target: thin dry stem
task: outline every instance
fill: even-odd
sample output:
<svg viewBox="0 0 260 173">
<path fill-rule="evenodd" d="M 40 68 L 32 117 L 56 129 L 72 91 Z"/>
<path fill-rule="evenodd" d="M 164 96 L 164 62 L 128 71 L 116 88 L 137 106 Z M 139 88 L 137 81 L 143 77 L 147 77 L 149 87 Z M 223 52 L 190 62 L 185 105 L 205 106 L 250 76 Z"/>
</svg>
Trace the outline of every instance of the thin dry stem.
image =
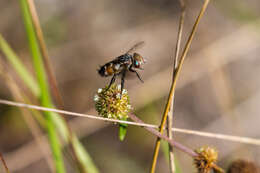
<svg viewBox="0 0 260 173">
<path fill-rule="evenodd" d="M 0 154 L 0 159 L 2 162 L 6 171 L 6 173 L 10 173 L 10 172 L 4 159 L 1 153 Z"/>
<path fill-rule="evenodd" d="M 169 138 L 169 139 L 173 139 L 173 133 L 171 129 L 172 129 L 173 125 L 173 112 L 174 100 L 174 96 L 173 94 L 173 98 L 170 111 L 168 115 L 167 124 L 167 134 Z M 171 173 L 175 173 L 176 167 L 175 168 L 174 154 L 173 147 L 168 144 L 169 150 L 169 161 L 170 171 Z"/>
<path fill-rule="evenodd" d="M 175 50 L 174 65 L 173 74 L 174 74 L 176 69 L 178 65 L 178 60 L 180 49 L 181 41 L 183 30 L 184 23 L 185 13 L 186 15 L 185 11 L 186 7 L 185 6 L 184 0 L 179 0 L 179 1 L 181 8 L 181 14 L 179 22 L 178 34 Z M 174 75 L 172 76 L 173 78 L 174 81 Z"/>
<path fill-rule="evenodd" d="M 176 148 L 191 156 L 191 157 L 195 157 L 199 155 L 191 149 L 175 141 L 168 138 L 167 136 L 160 133 L 155 129 L 150 127 L 144 127 L 146 130 L 162 139 L 163 139 L 168 142 L 171 146 Z M 129 117 L 134 121 L 139 123 L 143 123 L 143 121 L 133 114 L 129 114 Z"/>
<path fill-rule="evenodd" d="M 162 119 L 161 124 L 159 130 L 160 133 L 162 133 L 167 119 L 167 117 L 172 100 L 173 95 L 176 88 L 177 79 L 178 79 L 180 72 L 181 69 L 183 65 L 184 61 L 185 58 L 189 49 L 194 36 L 195 32 L 197 29 L 199 22 L 204 14 L 209 2 L 209 0 L 205 0 L 200 12 L 197 18 L 190 34 L 187 42 L 185 46 L 181 58 L 180 56 L 180 61 L 175 72 L 174 78 L 172 83 L 168 99 L 165 109 Z M 154 173 L 156 165 L 159 152 L 160 144 L 160 138 L 157 138 L 156 144 L 155 146 L 152 164 L 150 171 L 150 173 Z"/>
<path fill-rule="evenodd" d="M 85 114 L 67 111 L 57 109 L 49 108 L 33 105 L 22 103 L 15 102 L 6 100 L 0 99 L 0 104 L 3 104 L 12 106 L 21 107 L 43 111 L 47 111 L 59 113 L 67 115 L 75 116 L 93 119 L 99 120 L 116 123 L 122 123 L 130 125 L 133 125 L 141 127 L 149 127 L 154 129 L 158 129 L 158 125 L 149 124 L 137 122 L 126 121 L 114 119 L 111 119 L 98 116 Z M 221 139 L 229 141 L 242 143 L 256 145 L 260 146 L 260 139 L 256 139 L 247 137 L 235 136 L 231 135 L 227 135 L 215 133 L 204 132 L 177 128 L 172 128 L 173 131 L 176 132 L 201 136 L 213 138 L 217 139 Z"/>
<path fill-rule="evenodd" d="M 173 59 L 174 62 L 173 67 L 173 76 L 172 74 L 173 79 L 171 80 L 174 80 L 174 77 L 175 71 L 178 65 L 178 60 L 180 48 L 182 35 L 184 21 L 185 13 L 185 4 L 184 0 L 179 0 L 179 1 L 181 8 L 181 14 L 179 22 L 178 33 L 176 45 L 175 50 L 175 56 Z M 167 126 L 167 132 L 169 139 L 172 139 L 173 137 L 172 129 L 173 125 L 173 119 L 174 97 L 175 99 L 174 94 L 173 92 L 172 102 L 170 110 L 168 115 Z M 174 173 L 176 168 L 175 167 L 174 157 L 173 146 L 172 148 L 169 144 L 169 158 L 170 172 L 173 173 Z"/>
</svg>

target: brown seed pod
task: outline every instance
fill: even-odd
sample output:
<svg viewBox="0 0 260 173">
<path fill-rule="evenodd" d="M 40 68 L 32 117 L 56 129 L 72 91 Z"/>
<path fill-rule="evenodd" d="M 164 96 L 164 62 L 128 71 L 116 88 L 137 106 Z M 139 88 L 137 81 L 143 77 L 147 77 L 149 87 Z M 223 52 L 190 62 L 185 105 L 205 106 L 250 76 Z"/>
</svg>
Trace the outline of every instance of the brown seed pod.
<svg viewBox="0 0 260 173">
<path fill-rule="evenodd" d="M 228 169 L 227 173 L 260 173 L 259 167 L 253 162 L 248 161 L 240 159 L 238 160 L 236 160 L 232 162 Z"/>
</svg>

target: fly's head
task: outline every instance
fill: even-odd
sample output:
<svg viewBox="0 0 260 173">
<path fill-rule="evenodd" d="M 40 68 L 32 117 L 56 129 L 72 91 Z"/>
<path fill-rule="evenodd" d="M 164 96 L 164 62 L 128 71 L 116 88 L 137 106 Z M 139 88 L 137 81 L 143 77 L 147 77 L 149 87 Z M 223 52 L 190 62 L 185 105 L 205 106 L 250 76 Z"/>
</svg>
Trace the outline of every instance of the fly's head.
<svg viewBox="0 0 260 173">
<path fill-rule="evenodd" d="M 141 69 L 142 69 L 142 65 L 147 61 L 140 55 L 141 54 L 135 53 L 133 55 L 133 64 L 134 68 Z"/>
</svg>

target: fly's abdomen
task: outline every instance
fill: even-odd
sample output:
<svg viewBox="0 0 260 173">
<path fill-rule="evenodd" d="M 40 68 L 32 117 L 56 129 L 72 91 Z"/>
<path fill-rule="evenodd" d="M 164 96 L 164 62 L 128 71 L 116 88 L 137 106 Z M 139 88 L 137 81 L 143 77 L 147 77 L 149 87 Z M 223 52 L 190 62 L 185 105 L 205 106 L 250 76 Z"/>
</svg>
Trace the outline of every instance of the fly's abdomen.
<svg viewBox="0 0 260 173">
<path fill-rule="evenodd" d="M 105 66 L 103 66 L 99 68 L 101 69 L 98 70 L 99 75 L 101 76 L 105 76 L 105 69 L 106 71 Z"/>
<path fill-rule="evenodd" d="M 113 75 L 115 72 L 115 70 L 113 66 L 113 63 L 109 63 L 107 64 L 106 64 L 99 69 L 98 72 L 101 76 L 105 77 Z"/>
<path fill-rule="evenodd" d="M 121 70 L 128 68 L 131 64 L 131 55 L 127 54 L 123 54 L 125 55 L 122 55 L 118 57 L 114 60 L 110 62 L 109 62 L 103 66 L 101 67 L 100 68 L 98 71 L 99 74 L 104 77 L 110 76 L 115 74 L 119 74 L 123 71 Z"/>
</svg>

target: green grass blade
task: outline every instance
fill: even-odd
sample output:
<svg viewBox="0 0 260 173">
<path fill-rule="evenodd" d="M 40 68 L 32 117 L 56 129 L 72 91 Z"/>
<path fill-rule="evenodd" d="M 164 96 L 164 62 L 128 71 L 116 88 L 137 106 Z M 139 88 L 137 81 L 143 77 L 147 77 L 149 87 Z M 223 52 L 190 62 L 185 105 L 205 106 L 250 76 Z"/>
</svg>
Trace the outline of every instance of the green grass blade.
<svg viewBox="0 0 260 173">
<path fill-rule="evenodd" d="M 162 142 L 162 150 L 165 158 L 168 164 L 169 164 L 169 146 L 167 142 L 163 141 Z M 180 173 L 182 172 L 178 161 L 176 157 L 176 154 L 174 158 L 175 168 L 175 173 Z"/>
<path fill-rule="evenodd" d="M 38 97 L 40 96 L 40 91 L 38 85 L 31 75 L 27 70 L 23 63 L 19 60 L 19 58 L 15 53 L 10 47 L 6 41 L 1 37 L 0 38 L 0 47 L 4 53 L 6 55 L 7 59 L 13 67 L 24 82 L 32 91 L 35 96 Z M 78 155 L 79 160 L 84 166 L 84 170 L 86 170 L 86 172 L 93 173 L 97 173 L 99 172 L 95 165 L 90 156 L 78 139 L 74 139 L 75 144 L 72 144 L 75 146 L 77 157 Z M 51 117 L 57 129 L 61 135 L 61 136 L 67 143 L 69 140 L 69 133 L 64 121 L 57 113 L 50 113 Z M 74 134 L 72 135 L 76 138 Z M 34 90 L 31 88 L 35 88 Z M 26 79 L 29 78 L 29 80 Z"/>
<path fill-rule="evenodd" d="M 126 135 L 127 131 L 127 126 L 129 125 L 121 123 L 119 125 L 119 135 L 118 133 L 120 141 L 123 141 Z"/>
<path fill-rule="evenodd" d="M 50 93 L 48 88 L 48 84 L 46 75 L 40 50 L 38 44 L 34 29 L 32 22 L 31 17 L 29 13 L 28 5 L 26 0 L 20 0 L 21 4 L 23 10 L 25 23 L 30 47 L 33 58 L 36 75 L 38 79 L 39 86 L 41 90 L 41 94 L 40 99 L 42 102 L 42 106 L 49 107 L 53 107 L 52 101 L 51 100 Z M 75 147 L 76 153 L 80 162 L 81 162 L 84 167 L 84 172 L 94 173 L 98 173 L 98 171 L 91 158 L 88 154 L 87 152 L 79 141 L 73 133 L 72 135 L 76 138 L 72 141 L 74 141 L 72 145 Z M 51 115 L 46 117 L 50 122 L 54 123 L 57 129 L 65 140 L 66 141 L 68 142 L 70 137 L 68 129 L 65 122 L 64 121 L 58 114 L 54 113 L 48 113 Z M 54 155 L 55 160 L 60 162 L 62 160 L 60 159 L 59 159 L 58 155 Z M 53 146 L 53 149 L 58 150 L 57 144 L 56 146 Z M 59 169 L 63 165 L 57 165 L 60 166 Z M 54 135 L 56 134 L 51 134 Z"/>
<path fill-rule="evenodd" d="M 53 107 L 52 103 L 51 102 L 51 98 L 49 92 L 47 80 L 45 73 L 45 69 L 44 68 L 40 51 L 38 46 L 38 42 L 35 33 L 28 7 L 27 1 L 25 0 L 20 0 L 20 4 L 23 16 L 23 18 L 27 34 L 29 45 L 29 46 L 32 56 L 34 67 L 36 74 L 40 90 L 41 91 L 40 96 L 40 101 L 42 106 L 49 107 Z M 52 114 L 48 112 L 45 112 L 46 122 L 46 126 L 50 144 L 51 147 L 57 173 L 63 173 L 66 171 L 65 170 L 62 153 L 62 148 L 59 142 L 59 139 L 53 122 L 52 121 Z"/>
<path fill-rule="evenodd" d="M 6 41 L 2 36 L 0 33 L 0 48 L 6 57 L 7 59 L 12 65 L 16 71 L 20 76 L 22 80 L 26 83 L 29 88 L 33 93 L 34 95 L 38 96 L 40 95 L 40 91 L 38 86 L 33 78 L 26 69 L 25 67 L 15 53 L 11 48 Z"/>
<path fill-rule="evenodd" d="M 40 78 L 45 80 L 38 80 L 40 85 L 38 85 L 19 58 L 4 39 L 0 33 L 0 48 L 10 63 L 27 86 L 38 99 L 39 97 L 42 101 L 42 106 L 53 107 L 53 106 L 49 100 L 51 100 L 47 85 L 44 85 L 46 77 Z M 24 21 L 26 28 L 30 45 L 30 47 L 33 57 L 41 57 L 37 44 L 33 44 L 31 43 L 36 42 L 36 38 L 33 30 L 31 21 L 26 2 L 23 0 L 20 1 L 24 17 Z M 73 145 L 75 146 L 76 152 L 77 157 L 78 156 L 79 160 L 84 166 L 84 171 L 91 173 L 97 173 L 99 172 L 87 151 L 86 150 L 74 134 L 72 135 L 75 137 Z M 64 173 L 63 162 L 61 158 L 60 160 L 61 155 L 60 146 L 56 132 L 49 129 L 54 129 L 53 124 L 49 124 L 45 127 L 50 130 L 49 133 L 49 137 L 54 141 L 50 143 L 52 144 L 52 149 L 59 152 L 53 152 L 56 163 L 57 170 L 62 170 Z M 64 121 L 58 114 L 54 113 L 47 113 L 46 117 L 47 121 L 53 121 L 53 122 L 59 131 L 64 140 L 68 142 L 69 138 L 69 133 Z M 41 71 L 44 71 L 44 67 L 38 66 L 40 70 L 36 70 L 37 76 L 41 75 Z M 38 58 L 34 61 L 34 65 L 43 63 Z M 43 86 L 40 91 L 39 86 Z"/>
<path fill-rule="evenodd" d="M 85 169 L 85 170 L 90 173 L 97 173 L 99 172 L 92 160 L 92 159 L 78 139 L 79 138 L 74 138 L 74 140 L 73 144 L 75 147 L 77 156 L 78 156 L 80 160 L 83 165 L 88 166 L 83 168 Z"/>
<path fill-rule="evenodd" d="M 79 160 L 83 166 L 84 171 L 90 173 L 97 173 L 99 172 L 92 159 L 85 148 L 84 147 L 74 133 L 72 134 L 73 138 L 73 146 L 75 149 L 76 154 Z M 54 113 L 55 114 L 57 115 L 53 116 L 52 115 L 52 119 L 60 133 L 63 138 L 67 143 L 69 142 L 69 138 L 70 136 L 67 128 L 64 121 L 58 114 Z"/>
</svg>

